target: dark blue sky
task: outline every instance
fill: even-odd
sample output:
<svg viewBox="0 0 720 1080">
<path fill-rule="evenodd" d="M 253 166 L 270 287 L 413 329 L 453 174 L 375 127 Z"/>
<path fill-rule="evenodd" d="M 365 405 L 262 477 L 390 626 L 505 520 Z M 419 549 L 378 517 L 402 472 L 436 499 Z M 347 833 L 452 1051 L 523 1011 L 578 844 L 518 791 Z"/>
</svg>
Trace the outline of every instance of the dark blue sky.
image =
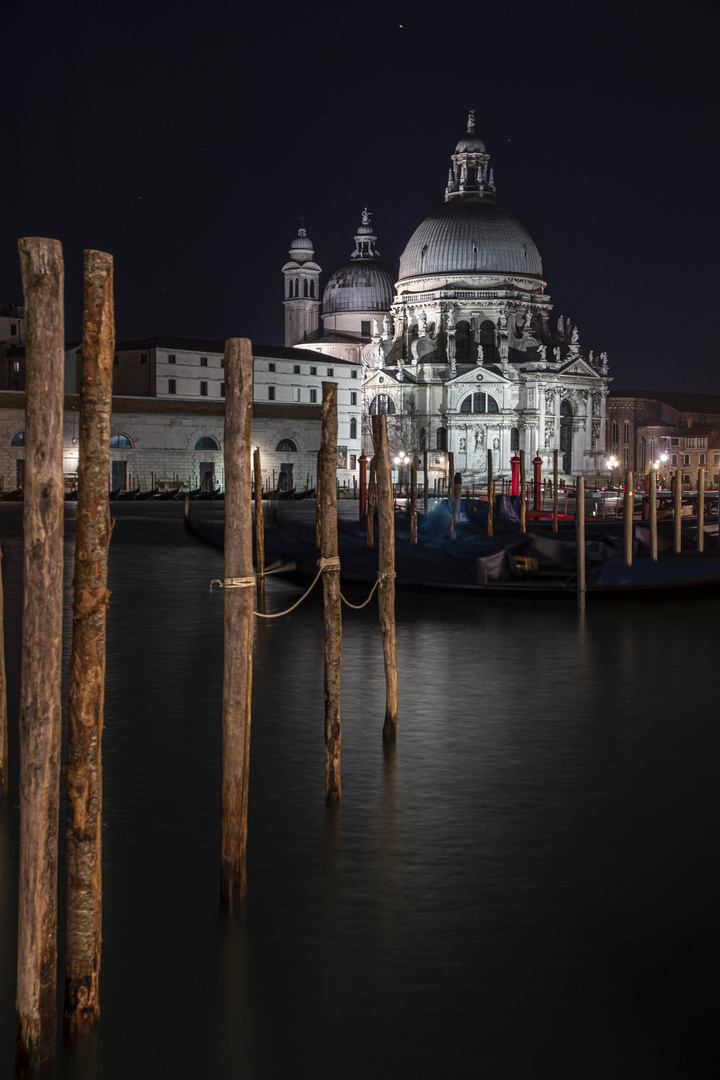
<svg viewBox="0 0 720 1080">
<path fill-rule="evenodd" d="M 115 254 L 118 337 L 167 333 L 218 338 L 239 334 L 270 345 L 283 343 L 282 266 L 302 213 L 326 280 L 349 257 L 362 206 L 372 209 L 382 257 L 394 268 L 414 228 L 441 204 L 450 156 L 472 106 L 495 171 L 499 203 L 524 222 L 540 251 L 554 311 L 578 323 L 583 348 L 608 352 L 615 385 L 720 392 L 715 312 L 718 290 L 718 4 L 704 0 L 580 4 L 561 0 L 497 6 L 409 3 L 294 5 L 294 9 L 233 3 L 27 3 L 17 4 L 11 46 L 4 51 L 4 190 L 0 253 L 0 299 L 22 300 L 15 241 L 24 234 L 58 237 L 66 253 L 67 338 L 80 336 L 82 248 L 97 247 Z"/>
</svg>

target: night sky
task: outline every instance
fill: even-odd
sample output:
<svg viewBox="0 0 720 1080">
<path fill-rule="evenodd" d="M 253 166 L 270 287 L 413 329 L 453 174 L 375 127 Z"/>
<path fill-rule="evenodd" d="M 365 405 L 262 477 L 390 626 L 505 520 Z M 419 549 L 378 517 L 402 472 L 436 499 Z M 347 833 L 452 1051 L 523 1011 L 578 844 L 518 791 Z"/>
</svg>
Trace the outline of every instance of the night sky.
<svg viewBox="0 0 720 1080">
<path fill-rule="evenodd" d="M 161 333 L 205 337 L 249 336 L 261 344 L 283 344 L 282 265 L 303 214 L 325 282 L 351 254 L 362 207 L 371 208 L 381 256 L 396 271 L 401 251 L 419 223 L 442 204 L 449 160 L 472 106 L 495 173 L 499 204 L 523 221 L 539 248 L 554 310 L 578 324 L 583 350 L 608 351 L 614 386 L 720 392 L 718 370 L 718 65 L 719 15 L 716 0 L 590 3 L 552 1 L 506 5 L 422 3 L 343 4 L 141 3 L 23 2 L 5 23 L 0 300 L 22 301 L 16 243 L 25 234 L 58 237 L 66 255 L 67 339 L 80 336 L 82 248 L 97 247 L 115 255 L 118 340 Z"/>
</svg>

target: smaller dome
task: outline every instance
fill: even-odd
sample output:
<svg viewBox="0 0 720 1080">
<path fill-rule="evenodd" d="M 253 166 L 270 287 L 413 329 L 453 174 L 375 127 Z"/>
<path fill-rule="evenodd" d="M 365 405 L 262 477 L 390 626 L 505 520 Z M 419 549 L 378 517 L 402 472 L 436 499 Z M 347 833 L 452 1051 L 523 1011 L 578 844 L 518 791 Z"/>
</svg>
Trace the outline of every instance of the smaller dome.
<svg viewBox="0 0 720 1080">
<path fill-rule="evenodd" d="M 323 315 L 343 312 L 377 312 L 390 310 L 394 295 L 395 277 L 391 270 L 378 259 L 357 259 L 343 266 L 332 275 L 325 288 L 323 298 Z"/>
<path fill-rule="evenodd" d="M 306 236 L 298 236 L 291 241 L 290 251 L 303 250 L 313 251 L 314 249 L 311 240 Z"/>
</svg>

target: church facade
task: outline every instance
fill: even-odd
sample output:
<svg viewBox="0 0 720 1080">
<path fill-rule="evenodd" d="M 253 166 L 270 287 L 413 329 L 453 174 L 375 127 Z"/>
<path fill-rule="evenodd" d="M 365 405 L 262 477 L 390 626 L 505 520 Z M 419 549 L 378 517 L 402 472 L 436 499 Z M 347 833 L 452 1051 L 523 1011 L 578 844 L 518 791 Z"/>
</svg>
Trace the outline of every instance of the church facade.
<svg viewBox="0 0 720 1080">
<path fill-rule="evenodd" d="M 397 276 L 381 261 L 368 210 L 363 213 L 350 262 L 332 275 L 319 302 L 319 269 L 310 240 L 302 227 L 285 268 L 286 344 L 340 356 L 362 365 L 363 431 L 367 434 L 372 413 L 387 412 L 395 452 L 430 452 L 430 464 L 442 472 L 446 450 L 454 453 L 455 467 L 471 478 L 487 476 L 489 454 L 496 477 L 510 474 L 510 459 L 519 448 L 526 452 L 526 466 L 538 454 L 547 468 L 558 449 L 560 473 L 567 477 L 602 473 L 606 442 L 606 401 L 610 382 L 607 355 L 584 354 L 577 327 L 561 317 L 553 325 L 540 254 L 525 227 L 497 203 L 494 177 L 485 145 L 475 133 L 474 110 L 452 156 L 443 205 L 417 226 L 402 255 Z"/>
</svg>

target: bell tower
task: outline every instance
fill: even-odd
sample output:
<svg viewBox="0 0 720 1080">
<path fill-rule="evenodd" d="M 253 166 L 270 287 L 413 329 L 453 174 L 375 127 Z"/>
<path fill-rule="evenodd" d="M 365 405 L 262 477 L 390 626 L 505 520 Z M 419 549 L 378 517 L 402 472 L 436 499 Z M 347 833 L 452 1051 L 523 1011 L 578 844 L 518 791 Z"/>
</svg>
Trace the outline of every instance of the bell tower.
<svg viewBox="0 0 720 1080">
<path fill-rule="evenodd" d="M 299 344 L 316 336 L 319 325 L 320 305 L 319 276 L 322 270 L 313 260 L 314 250 L 301 217 L 299 232 L 292 242 L 289 250 L 290 260 L 281 268 L 284 278 L 285 344 L 288 348 Z"/>
</svg>

